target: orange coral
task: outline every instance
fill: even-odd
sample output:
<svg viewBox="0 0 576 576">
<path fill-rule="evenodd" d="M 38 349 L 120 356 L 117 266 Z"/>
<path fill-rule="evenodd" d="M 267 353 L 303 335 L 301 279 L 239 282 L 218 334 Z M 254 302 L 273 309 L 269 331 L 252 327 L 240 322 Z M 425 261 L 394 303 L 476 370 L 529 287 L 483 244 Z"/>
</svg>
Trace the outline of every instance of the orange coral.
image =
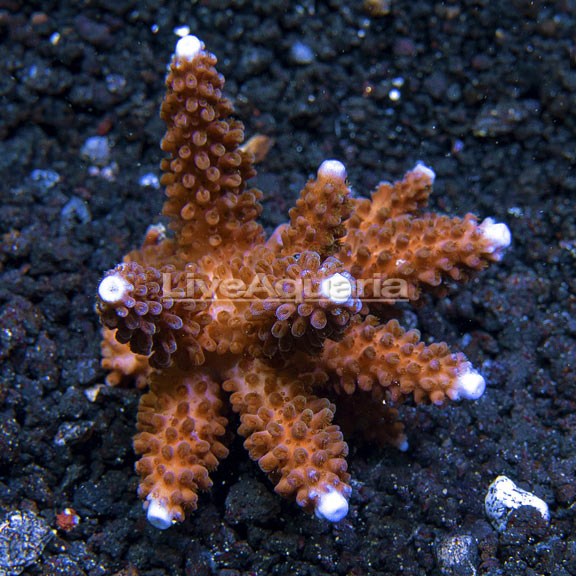
<svg viewBox="0 0 576 576">
<path fill-rule="evenodd" d="M 316 363 L 316 369 L 327 371 L 327 378 L 332 380 L 337 389 L 341 389 L 348 394 L 354 393 L 356 386 L 365 391 L 372 391 L 376 385 L 384 389 L 386 400 L 396 405 L 410 394 L 416 402 L 430 401 L 435 404 L 442 404 L 447 396 L 454 401 L 467 396 L 475 398 L 484 384 L 483 379 L 475 372 L 463 354 L 450 352 L 446 343 L 435 343 L 427 346 L 420 341 L 420 333 L 416 330 L 405 331 L 396 320 L 391 320 L 382 326 L 374 316 L 368 316 L 362 320 L 357 316 L 342 342 L 327 341 L 322 354 Z"/>
<path fill-rule="evenodd" d="M 502 251 L 510 242 L 509 233 L 503 224 L 495 224 L 489 217 L 479 226 L 475 216 L 469 213 L 462 219 L 430 213 L 420 214 L 420 209 L 426 206 L 435 176 L 429 168 L 419 164 L 401 180 L 395 184 L 381 183 L 373 194 L 371 199 L 360 198 L 355 201 L 354 212 L 348 223 L 348 233 L 344 239 L 338 256 L 356 278 L 372 279 L 377 275 L 381 282 L 391 278 L 406 282 L 407 294 L 411 300 L 417 299 L 423 286 L 439 287 L 444 280 L 466 281 L 472 272 L 481 270 L 501 258 Z M 366 299 L 374 297 L 371 284 L 367 284 Z"/>
<path fill-rule="evenodd" d="M 161 145 L 171 156 L 162 161 L 163 176 L 161 182 L 166 188 L 166 201 L 162 212 L 171 218 L 181 257 L 187 261 L 193 261 L 206 254 L 214 254 L 234 246 L 245 250 L 262 241 L 263 233 L 261 226 L 254 221 L 262 211 L 258 200 L 262 195 L 258 190 L 245 191 L 245 181 L 255 174 L 252 164 L 253 155 L 239 147 L 244 139 L 243 125 L 238 121 L 229 119 L 234 107 L 222 94 L 224 79 L 214 67 L 217 58 L 200 48 L 191 58 L 177 56 L 173 61 L 166 81 L 167 92 L 161 108 L 161 116 L 168 128 Z"/>
<path fill-rule="evenodd" d="M 224 390 L 232 393 L 230 400 L 234 410 L 240 414 L 241 425 L 238 432 L 247 438 L 245 445 L 252 459 L 257 460 L 262 470 L 268 473 L 271 479 L 276 482 L 276 492 L 286 497 L 293 497 L 303 509 L 314 510 L 320 518 L 330 514 L 326 509 L 332 506 L 344 505 L 342 498 L 350 495 L 349 476 L 345 459 L 348 453 L 348 448 L 338 427 L 332 424 L 335 406 L 326 399 L 311 395 L 310 386 L 292 376 L 291 372 L 274 368 L 258 360 L 241 360 L 229 373 L 230 379 L 223 383 Z"/>
<path fill-rule="evenodd" d="M 305 250 L 315 250 L 323 258 L 339 251 L 340 247 L 339 240 L 346 235 L 346 227 L 344 223 L 350 216 L 352 211 L 349 188 L 346 184 L 346 177 L 342 163 L 327 161 L 320 167 L 316 181 L 309 181 L 303 189 L 295 207 L 290 210 L 290 224 L 283 227 L 280 232 L 282 248 L 281 254 L 292 254 L 301 252 Z"/>
<path fill-rule="evenodd" d="M 118 342 L 115 337 L 115 331 L 105 327 L 101 330 L 103 339 L 101 343 L 102 367 L 109 371 L 105 382 L 110 386 L 116 386 L 126 380 L 132 380 L 137 388 L 143 388 L 147 385 L 149 375 L 151 370 L 147 356 L 132 353 L 129 345 Z"/>
<path fill-rule="evenodd" d="M 137 466 L 149 519 L 158 528 L 167 528 L 197 506 L 197 490 L 210 488 L 209 474 L 225 455 L 226 402 L 238 415 L 247 450 L 276 485 L 276 491 L 323 518 L 336 522 L 347 514 L 350 488 L 346 462 L 347 446 L 334 420 L 335 402 L 343 392 L 349 422 L 361 418 L 365 437 L 384 438 L 405 450 L 407 443 L 395 408 L 405 397 L 441 405 L 448 400 L 479 398 L 486 383 L 461 353 L 452 354 L 445 343 L 425 345 L 416 330 L 406 331 L 390 317 L 394 300 L 416 300 L 423 289 L 440 294 L 446 280 L 464 282 L 474 273 L 499 260 L 510 241 L 508 228 L 487 218 L 481 225 L 471 213 L 460 219 L 424 212 L 435 174 L 421 163 L 396 184 L 381 183 L 370 199 L 351 197 L 344 166 L 336 160 L 325 161 L 306 185 L 289 219 L 266 241 L 259 222 L 261 192 L 246 188 L 246 180 L 254 174 L 252 153 L 241 146 L 244 135 L 241 122 L 231 119 L 232 105 L 222 94 L 224 79 L 215 69 L 216 60 L 196 37 L 180 39 L 167 79 L 167 94 L 160 112 L 168 128 L 161 147 L 170 155 L 162 163 L 167 198 L 162 212 L 171 219 L 171 238 L 158 226 L 149 228 L 142 248 L 129 253 L 119 265 L 105 274 L 98 291 L 98 312 L 107 330 L 103 344 L 103 366 L 111 370 L 110 384 L 130 375 L 149 380 L 150 390 L 140 402 L 135 450 L 142 456 Z M 378 423 L 371 431 L 366 421 Z"/>
<path fill-rule="evenodd" d="M 166 521 L 166 510 L 170 510 L 170 521 L 181 521 L 184 517 L 184 510 L 195 510 L 198 489 L 207 490 L 212 484 L 207 473 L 216 468 L 219 460 L 227 456 L 228 450 L 220 441 L 225 433 L 227 420 L 221 413 L 220 387 L 207 372 L 199 369 L 189 376 L 176 369 L 170 369 L 160 374 L 155 372 L 150 380 L 150 391 L 141 398 L 138 416 L 138 428 L 140 432 L 135 436 L 134 447 L 137 454 L 143 454 L 135 468 L 142 478 L 139 490 L 140 497 L 146 499 L 148 518 L 153 525 L 163 528 Z"/>
</svg>

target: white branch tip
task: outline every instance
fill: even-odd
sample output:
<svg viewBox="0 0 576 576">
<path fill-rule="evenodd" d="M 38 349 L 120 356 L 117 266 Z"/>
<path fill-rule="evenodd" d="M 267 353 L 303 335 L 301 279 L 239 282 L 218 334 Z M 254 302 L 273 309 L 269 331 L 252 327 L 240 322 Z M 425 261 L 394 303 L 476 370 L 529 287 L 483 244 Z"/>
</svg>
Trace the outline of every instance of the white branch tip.
<svg viewBox="0 0 576 576">
<path fill-rule="evenodd" d="M 432 185 L 434 183 L 436 176 L 435 172 L 430 168 L 421 162 L 418 162 L 412 171 L 418 174 L 421 174 L 430 179 Z"/>
<path fill-rule="evenodd" d="M 205 45 L 200 39 L 193 35 L 187 35 L 178 40 L 175 51 L 175 55 L 179 58 L 189 60 L 193 60 L 198 55 L 204 51 Z"/>
<path fill-rule="evenodd" d="M 346 179 L 347 175 L 346 169 L 343 163 L 337 160 L 327 160 L 322 163 L 318 169 L 318 177 L 333 178 L 344 181 Z"/>
<path fill-rule="evenodd" d="M 349 508 L 348 502 L 342 494 L 330 486 L 329 486 L 327 491 L 319 495 L 315 504 L 315 515 L 319 518 L 327 520 L 331 522 L 337 522 L 344 518 L 347 515 Z"/>
<path fill-rule="evenodd" d="M 161 530 L 165 530 L 174 524 L 174 520 L 171 511 L 157 500 L 153 498 L 148 498 L 147 517 L 148 521 L 156 528 Z"/>
<path fill-rule="evenodd" d="M 447 392 L 451 399 L 456 401 L 464 399 L 469 400 L 478 400 L 483 394 L 486 387 L 486 382 L 482 375 L 478 372 L 467 362 L 456 379 L 454 388 L 453 388 Z"/>
<path fill-rule="evenodd" d="M 484 237 L 490 242 L 490 246 L 488 248 L 488 252 L 494 254 L 498 261 L 500 260 L 505 249 L 509 247 L 511 243 L 511 232 L 507 225 L 503 223 L 497 223 L 491 218 L 486 218 L 478 227 L 481 231 Z"/>
<path fill-rule="evenodd" d="M 111 304 L 116 303 L 123 299 L 126 294 L 132 287 L 128 281 L 118 274 L 113 274 L 103 278 L 98 287 L 98 295 L 102 301 Z"/>
<path fill-rule="evenodd" d="M 322 296 L 337 304 L 342 304 L 348 301 L 348 300 L 352 295 L 353 289 L 352 282 L 347 277 L 340 273 L 335 274 L 326 278 L 321 281 L 320 290 Z"/>
<path fill-rule="evenodd" d="M 399 451 L 403 452 L 407 452 L 409 448 L 409 443 L 407 438 L 403 435 L 402 436 L 400 440 L 396 445 L 396 447 Z"/>
</svg>

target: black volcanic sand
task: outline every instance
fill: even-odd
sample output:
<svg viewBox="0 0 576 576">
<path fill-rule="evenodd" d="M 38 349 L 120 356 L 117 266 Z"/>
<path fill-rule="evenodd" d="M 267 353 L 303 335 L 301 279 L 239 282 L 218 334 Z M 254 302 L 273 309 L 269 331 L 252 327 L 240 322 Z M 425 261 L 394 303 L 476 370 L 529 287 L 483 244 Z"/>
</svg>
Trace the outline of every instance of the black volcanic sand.
<svg viewBox="0 0 576 576">
<path fill-rule="evenodd" d="M 575 138 L 576 83 L 574 37 L 576 7 L 573 1 L 484 0 L 445 2 L 392 0 L 391 13 L 375 18 L 358 2 L 219 1 L 144 3 L 127 0 L 76 2 L 0 0 L 0 233 L 0 520 L 15 510 L 31 512 L 56 529 L 56 513 L 74 507 L 81 523 L 69 532 L 59 529 L 35 564 L 24 570 L 28 575 L 354 575 L 576 575 L 576 307 Z M 404 311 L 404 323 L 420 328 L 427 340 L 442 340 L 466 354 L 489 382 L 482 400 L 441 409 L 407 405 L 401 408 L 411 446 L 407 453 L 349 438 L 353 492 L 349 517 L 336 525 L 320 522 L 274 494 L 271 485 L 235 439 L 231 455 L 214 475 L 214 488 L 184 523 L 163 533 L 149 526 L 138 500 L 132 443 L 139 390 L 103 388 L 94 403 L 84 393 L 105 380 L 99 357 L 99 325 L 93 306 L 100 275 L 140 243 L 148 225 L 160 221 L 162 191 L 138 184 L 144 173 L 159 173 L 159 142 L 164 130 L 158 115 L 166 66 L 175 45 L 174 28 L 187 24 L 219 58 L 229 94 L 249 134 L 264 133 L 276 140 L 254 183 L 264 190 L 264 222 L 269 230 L 284 220 L 302 185 L 325 158 L 338 158 L 346 164 L 354 191 L 365 196 L 380 179 L 398 179 L 420 159 L 438 173 L 431 209 L 453 215 L 476 214 L 509 223 L 514 241 L 503 262 L 443 299 L 427 299 L 421 309 Z M 501 473 L 549 503 L 551 520 L 548 526 L 532 508 L 522 508 L 511 515 L 506 533 L 498 534 L 484 515 L 483 500 L 490 483 Z M 89 164 L 80 153 L 85 140 L 99 134 L 109 137 L 115 181 L 89 174 Z M 460 564 L 452 568 L 436 559 L 449 537 L 469 535 L 472 543 Z M 312 62 L 298 62 L 292 48 L 300 41 L 314 53 Z"/>
</svg>

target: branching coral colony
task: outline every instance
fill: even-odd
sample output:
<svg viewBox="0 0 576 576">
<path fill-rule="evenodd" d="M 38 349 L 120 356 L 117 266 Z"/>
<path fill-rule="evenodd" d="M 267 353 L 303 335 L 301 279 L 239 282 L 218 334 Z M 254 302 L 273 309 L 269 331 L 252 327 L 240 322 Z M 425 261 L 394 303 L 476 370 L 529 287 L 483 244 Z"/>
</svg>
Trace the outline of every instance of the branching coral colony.
<svg viewBox="0 0 576 576">
<path fill-rule="evenodd" d="M 485 388 L 484 379 L 461 353 L 452 353 L 444 343 L 423 344 L 416 330 L 404 331 L 395 319 L 382 324 L 395 299 L 417 300 L 422 290 L 441 291 L 445 280 L 465 282 L 471 274 L 500 259 L 511 238 L 507 227 L 488 218 L 480 224 L 471 213 L 460 219 L 424 212 L 434 179 L 433 171 L 420 163 L 396 184 L 381 183 L 369 199 L 353 197 L 347 184 L 345 167 L 338 160 L 326 160 L 305 187 L 287 222 L 267 240 L 259 222 L 261 192 L 246 188 L 246 181 L 255 174 L 251 154 L 243 149 L 243 124 L 230 118 L 233 106 L 222 94 L 224 79 L 215 69 L 216 59 L 194 35 L 179 40 L 166 81 L 167 91 L 160 113 L 168 128 L 161 146 L 168 155 L 161 165 L 167 198 L 162 212 L 171 220 L 172 237 L 167 238 L 161 225 L 150 227 L 141 250 L 130 252 L 118 266 L 107 272 L 98 289 L 98 310 L 104 327 L 103 365 L 110 370 L 110 384 L 130 375 L 149 388 L 140 403 L 134 449 L 141 457 L 136 467 L 141 480 L 139 489 L 150 523 L 163 530 L 197 507 L 197 492 L 211 487 L 209 474 L 228 453 L 226 431 L 231 415 L 227 403 L 240 418 L 239 429 L 251 458 L 269 475 L 277 492 L 322 518 L 337 522 L 347 514 L 350 489 L 346 459 L 348 448 L 338 425 L 334 424 L 335 404 L 323 395 L 344 402 L 349 419 L 367 421 L 401 449 L 407 445 L 393 407 L 411 395 L 417 403 L 480 398 Z"/>
</svg>

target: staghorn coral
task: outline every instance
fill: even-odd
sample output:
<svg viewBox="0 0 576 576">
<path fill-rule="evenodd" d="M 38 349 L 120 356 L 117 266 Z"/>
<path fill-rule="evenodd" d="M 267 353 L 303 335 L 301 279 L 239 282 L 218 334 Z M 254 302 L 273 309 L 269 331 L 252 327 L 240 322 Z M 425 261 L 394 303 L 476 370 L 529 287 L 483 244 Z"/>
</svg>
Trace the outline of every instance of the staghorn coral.
<svg viewBox="0 0 576 576">
<path fill-rule="evenodd" d="M 192 509 L 196 507 L 198 489 L 207 489 L 212 485 L 208 473 L 216 468 L 219 460 L 228 455 L 228 450 L 219 440 L 225 433 L 227 419 L 220 415 L 222 406 L 220 385 L 205 370 L 197 369 L 190 375 L 173 368 L 161 373 L 154 373 L 150 379 L 150 391 L 142 397 L 139 408 L 138 419 L 139 432 L 134 439 L 134 448 L 137 454 L 143 454 L 135 468 L 142 478 L 139 490 L 140 497 L 149 499 L 148 514 L 150 518 L 162 518 L 167 504 L 173 521 L 184 519 L 184 508 Z"/>
<path fill-rule="evenodd" d="M 286 497 L 293 497 L 299 505 L 308 510 L 316 509 L 318 516 L 329 517 L 342 505 L 341 496 L 347 497 L 351 490 L 347 483 L 349 479 L 345 458 L 348 453 L 348 448 L 338 427 L 332 424 L 335 408 L 327 399 L 314 396 L 304 381 L 295 377 L 291 371 L 270 366 L 260 360 L 240 360 L 228 373 L 229 379 L 222 384 L 225 391 L 231 392 L 230 401 L 235 412 L 239 412 L 241 423 L 238 433 L 247 438 L 245 446 L 251 456 L 276 484 L 276 492 Z M 327 498 L 319 498 L 318 490 L 326 491 Z"/>
<path fill-rule="evenodd" d="M 446 343 L 436 343 L 426 346 L 420 339 L 420 333 L 416 330 L 405 331 L 395 319 L 381 325 L 376 317 L 370 315 L 363 319 L 357 316 L 342 342 L 327 342 L 320 359 L 316 363 L 316 370 L 326 370 L 325 380 L 334 380 L 337 391 L 340 387 L 347 394 L 354 394 L 356 387 L 369 392 L 377 386 L 385 389 L 389 400 L 393 403 L 401 402 L 404 396 L 412 395 L 416 402 L 430 401 L 435 404 L 442 404 L 447 396 L 452 400 L 467 398 L 474 399 L 482 393 L 485 382 L 461 353 L 451 353 Z"/>
<path fill-rule="evenodd" d="M 143 388 L 147 386 L 149 376 L 151 371 L 147 356 L 132 353 L 128 344 L 123 344 L 117 341 L 115 331 L 104 327 L 102 330 L 101 352 L 102 356 L 102 367 L 109 371 L 105 382 L 110 386 L 116 386 L 127 380 L 132 380 L 137 388 Z"/>
<path fill-rule="evenodd" d="M 405 331 L 391 316 L 395 300 L 416 301 L 423 290 L 441 294 L 447 281 L 465 282 L 473 274 L 500 260 L 511 239 L 507 226 L 486 219 L 480 225 L 471 213 L 460 219 L 424 212 L 434 180 L 434 172 L 420 163 L 396 184 L 381 183 L 369 199 L 351 196 L 344 165 L 335 160 L 325 161 L 303 190 L 289 218 L 267 241 L 259 222 L 261 192 L 246 188 L 246 181 L 254 174 L 252 153 L 243 145 L 243 124 L 231 118 L 232 106 L 222 93 L 224 78 L 215 70 L 216 59 L 196 37 L 189 36 L 179 40 L 166 81 L 167 93 L 160 112 L 168 128 L 161 147 L 169 154 L 162 162 L 167 198 L 162 212 L 170 219 L 171 237 L 159 226 L 149 228 L 142 249 L 131 252 L 100 281 L 97 308 L 104 327 L 103 366 L 112 370 L 108 383 L 115 384 L 125 375 L 147 380 L 150 390 L 141 398 L 134 449 L 142 456 L 136 467 L 141 479 L 139 492 L 151 523 L 164 530 L 197 506 L 197 492 L 211 487 L 210 473 L 226 455 L 227 403 L 239 416 L 246 449 L 275 484 L 275 490 L 320 517 L 336 522 L 347 514 L 350 489 L 346 460 L 348 449 L 334 416 L 340 398 L 347 428 L 361 418 L 364 437 L 385 439 L 405 450 L 407 443 L 395 407 L 407 398 L 441 405 L 448 401 L 481 397 L 486 383 L 462 353 L 452 353 L 444 342 L 425 346 L 416 330 Z"/>
</svg>

